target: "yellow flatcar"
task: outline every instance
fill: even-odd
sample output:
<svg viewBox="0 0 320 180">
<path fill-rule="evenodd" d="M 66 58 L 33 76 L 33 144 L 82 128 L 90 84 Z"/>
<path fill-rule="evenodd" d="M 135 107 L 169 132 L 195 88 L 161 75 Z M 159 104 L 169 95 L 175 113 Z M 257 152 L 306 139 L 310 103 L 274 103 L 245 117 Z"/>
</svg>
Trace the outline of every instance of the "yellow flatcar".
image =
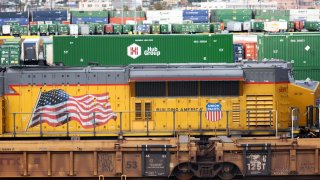
<svg viewBox="0 0 320 180">
<path fill-rule="evenodd" d="M 316 120 L 317 101 L 319 97 L 319 83 L 312 81 L 295 81 L 292 76 L 290 64 L 280 62 L 249 62 L 241 64 L 166 64 L 132 65 L 124 67 L 14 67 L 3 69 L 0 79 L 1 107 L 1 137 L 58 137 L 81 136 L 91 137 L 96 136 L 172 136 L 183 133 L 195 135 L 270 135 L 289 132 L 299 126 L 308 126 L 320 127 Z"/>
</svg>

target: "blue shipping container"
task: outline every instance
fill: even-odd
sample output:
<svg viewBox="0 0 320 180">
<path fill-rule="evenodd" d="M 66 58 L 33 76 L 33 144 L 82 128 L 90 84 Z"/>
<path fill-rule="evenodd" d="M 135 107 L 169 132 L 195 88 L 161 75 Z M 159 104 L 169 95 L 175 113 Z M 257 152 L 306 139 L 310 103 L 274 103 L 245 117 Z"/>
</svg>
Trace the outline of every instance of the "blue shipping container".
<svg viewBox="0 0 320 180">
<path fill-rule="evenodd" d="M 66 17 L 68 16 L 68 12 L 63 10 L 55 10 L 51 11 L 32 11 L 31 14 L 32 17 L 38 16 L 43 17 Z"/>
<path fill-rule="evenodd" d="M 28 12 L 0 12 L 0 18 L 28 18 Z"/>
<path fill-rule="evenodd" d="M 97 23 L 108 24 L 108 18 L 94 17 L 96 18 L 88 17 L 72 17 L 71 21 L 73 25 L 74 24 L 82 24 L 93 23 Z"/>
<path fill-rule="evenodd" d="M 191 20 L 195 23 L 208 23 L 209 19 L 208 16 L 187 16 L 183 17 L 183 20 Z"/>
<path fill-rule="evenodd" d="M 33 20 L 31 21 L 67 21 L 67 17 L 35 17 L 31 19 Z"/>
<path fill-rule="evenodd" d="M 28 25 L 28 18 L 1 18 L 0 21 L 0 25 L 6 25 L 8 21 L 9 22 L 17 22 L 21 25 Z"/>
<path fill-rule="evenodd" d="M 183 16 L 208 16 L 208 10 L 183 10 Z"/>
<path fill-rule="evenodd" d="M 150 25 L 143 24 L 145 25 L 138 25 L 138 32 L 145 33 L 150 33 Z"/>
<path fill-rule="evenodd" d="M 241 62 L 243 60 L 244 56 L 244 48 L 242 44 L 234 44 L 233 46 L 234 52 L 233 54 L 234 58 L 234 62 Z"/>
</svg>

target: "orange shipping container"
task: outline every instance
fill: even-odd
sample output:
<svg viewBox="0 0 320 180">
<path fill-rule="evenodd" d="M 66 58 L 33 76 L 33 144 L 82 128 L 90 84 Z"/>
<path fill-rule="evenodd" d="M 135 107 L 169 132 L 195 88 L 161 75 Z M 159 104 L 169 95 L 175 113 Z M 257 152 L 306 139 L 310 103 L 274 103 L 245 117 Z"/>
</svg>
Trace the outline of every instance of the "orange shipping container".
<svg viewBox="0 0 320 180">
<path fill-rule="evenodd" d="M 114 18 L 110 18 L 110 22 L 108 23 L 115 24 L 121 24 L 123 22 L 125 25 L 128 20 L 133 21 L 134 21 L 134 17 L 125 17 L 124 16 L 123 21 L 121 17 L 112 17 Z M 137 23 L 141 22 L 142 21 L 146 19 L 144 18 L 139 18 L 137 17 L 136 19 Z"/>
<path fill-rule="evenodd" d="M 248 42 L 244 42 L 246 43 L 243 43 L 244 48 L 245 56 L 244 58 L 246 59 L 257 60 L 257 50 L 256 43 Z"/>
</svg>

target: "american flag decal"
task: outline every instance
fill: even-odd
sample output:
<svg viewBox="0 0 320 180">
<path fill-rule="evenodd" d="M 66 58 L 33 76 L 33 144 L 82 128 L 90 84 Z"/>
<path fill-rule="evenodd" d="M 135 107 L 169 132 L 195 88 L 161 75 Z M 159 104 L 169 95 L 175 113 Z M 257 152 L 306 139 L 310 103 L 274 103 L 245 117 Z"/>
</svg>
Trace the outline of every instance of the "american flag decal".
<svg viewBox="0 0 320 180">
<path fill-rule="evenodd" d="M 110 119 L 116 120 L 116 114 L 112 110 L 109 101 L 109 97 L 107 93 L 101 94 L 95 94 L 97 95 L 90 94 L 79 96 L 71 96 L 64 91 L 60 89 L 52 90 L 46 92 L 41 92 L 35 106 L 34 111 L 29 123 L 28 128 L 33 127 L 41 123 L 46 123 L 51 126 L 56 127 L 64 124 L 68 122 L 73 120 L 78 122 L 83 128 L 93 128 L 94 124 L 98 126 L 106 124 Z"/>
<path fill-rule="evenodd" d="M 222 105 L 219 103 L 208 103 L 206 106 L 206 116 L 207 120 L 215 122 L 220 120 L 222 117 L 222 110 L 221 112 Z"/>
</svg>

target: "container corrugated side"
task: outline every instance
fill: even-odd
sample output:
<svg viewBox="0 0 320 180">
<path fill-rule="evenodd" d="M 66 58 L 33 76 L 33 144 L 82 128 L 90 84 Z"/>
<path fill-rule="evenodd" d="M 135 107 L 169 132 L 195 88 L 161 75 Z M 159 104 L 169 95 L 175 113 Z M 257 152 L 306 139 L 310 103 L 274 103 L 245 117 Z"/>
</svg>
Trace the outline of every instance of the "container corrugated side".
<svg viewBox="0 0 320 180">
<path fill-rule="evenodd" d="M 308 78 L 315 81 L 320 81 L 320 66 L 319 68 L 313 67 L 295 67 L 293 73 L 295 79 L 298 80 L 306 80 Z"/>
<path fill-rule="evenodd" d="M 258 45 L 259 49 L 258 52 L 259 56 L 259 60 L 266 58 L 268 59 L 272 58 L 281 59 L 293 63 L 294 66 L 304 67 L 308 67 L 312 66 L 316 67 L 320 67 L 320 50 L 319 52 L 320 46 L 320 35 L 316 34 L 289 35 L 287 34 L 285 35 L 266 35 L 258 37 Z"/>
<path fill-rule="evenodd" d="M 93 17 L 98 18 L 96 17 L 104 18 L 108 18 L 109 14 L 108 11 L 72 11 L 70 12 L 72 17 Z"/>
<path fill-rule="evenodd" d="M 68 66 L 87 66 L 91 62 L 97 62 L 102 65 L 125 65 L 135 63 L 191 63 L 200 62 L 198 63 L 222 62 L 231 63 L 233 60 L 233 51 L 232 34 L 225 34 L 221 35 L 148 35 L 132 36 L 128 35 L 116 36 L 113 35 L 109 36 L 53 36 L 54 56 L 54 62 L 62 62 Z"/>
</svg>

